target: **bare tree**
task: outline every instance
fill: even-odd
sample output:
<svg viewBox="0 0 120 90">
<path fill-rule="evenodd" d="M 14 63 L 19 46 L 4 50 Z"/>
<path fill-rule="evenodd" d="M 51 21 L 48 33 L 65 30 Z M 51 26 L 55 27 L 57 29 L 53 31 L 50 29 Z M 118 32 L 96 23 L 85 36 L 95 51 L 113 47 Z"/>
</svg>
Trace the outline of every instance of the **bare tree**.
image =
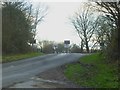
<svg viewBox="0 0 120 90">
<path fill-rule="evenodd" d="M 91 12 L 90 11 L 91 7 L 90 9 L 90 6 L 89 6 L 86 8 L 81 12 L 76 12 L 74 17 L 72 18 L 70 18 L 70 19 L 72 23 L 72 24 L 77 32 L 81 40 L 81 42 L 82 44 L 81 44 L 83 48 L 83 43 L 84 45 L 85 44 L 87 52 L 89 52 L 89 41 L 90 41 L 92 36 L 94 33 L 94 31 L 97 27 L 97 18 L 95 18 L 93 13 Z"/>
<path fill-rule="evenodd" d="M 31 4 L 29 7 L 28 16 L 28 18 L 30 18 L 32 22 L 32 29 L 33 37 L 32 44 L 35 43 L 35 37 L 37 33 L 37 28 L 38 24 L 40 24 L 44 19 L 47 14 L 48 8 L 48 7 L 41 3 L 37 3 L 39 4 L 35 7 Z"/>
<path fill-rule="evenodd" d="M 104 12 L 109 19 L 109 20 L 114 21 L 118 29 L 119 28 L 120 30 L 120 25 L 119 27 L 120 21 L 120 0 L 117 4 L 117 2 L 96 2 L 98 6 L 102 7 L 97 9 L 100 10 L 98 11 Z"/>
<path fill-rule="evenodd" d="M 42 5 L 40 2 L 36 8 L 35 7 L 34 16 L 33 27 L 33 31 L 35 35 L 34 36 L 35 39 L 37 25 L 42 21 L 44 20 L 44 18 L 47 14 L 48 7 L 43 5 Z"/>
</svg>

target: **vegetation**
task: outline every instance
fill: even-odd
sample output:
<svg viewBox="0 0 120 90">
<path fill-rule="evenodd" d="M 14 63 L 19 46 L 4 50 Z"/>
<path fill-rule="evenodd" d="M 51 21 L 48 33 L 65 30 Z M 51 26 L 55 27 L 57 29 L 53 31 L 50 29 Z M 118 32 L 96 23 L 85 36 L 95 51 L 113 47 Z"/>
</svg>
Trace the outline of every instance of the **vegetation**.
<svg viewBox="0 0 120 90">
<path fill-rule="evenodd" d="M 54 49 L 53 48 L 54 42 L 53 41 L 49 41 L 45 40 L 41 42 L 43 43 L 43 45 L 42 52 L 45 53 L 54 53 Z"/>
<path fill-rule="evenodd" d="M 120 32 L 120 6 L 119 8 L 120 4 L 120 1 L 116 2 L 96 2 L 99 7 L 97 9 L 98 11 L 104 13 L 107 20 L 110 20 L 108 21 L 113 23 L 114 24 L 109 24 L 110 27 L 111 25 L 111 33 L 109 43 L 108 41 L 107 46 L 103 51 L 106 55 L 107 59 L 112 61 L 113 62 L 120 60 L 120 53 L 119 55 L 120 51 L 120 47 L 119 49 L 120 43 L 120 34 L 119 36 Z M 113 27 L 115 28 L 112 28 Z"/>
<path fill-rule="evenodd" d="M 33 37 L 30 35 L 32 35 L 31 31 L 30 27 L 31 29 L 30 23 L 32 22 L 29 20 L 27 20 L 26 15 L 23 11 L 27 8 L 23 5 L 25 4 L 20 2 L 19 3 L 15 2 L 17 3 L 6 2 L 3 4 L 2 13 L 2 39 L 3 43 L 2 41 L 3 46 L 2 49 L 3 54 L 14 53 L 18 53 L 18 52 L 22 53 L 27 51 L 29 47 L 28 43 L 27 45 L 28 40 L 29 40 Z"/>
<path fill-rule="evenodd" d="M 71 46 L 70 52 L 71 50 L 71 53 L 80 53 L 84 51 L 82 50 L 81 49 L 78 45 L 74 44 Z"/>
<path fill-rule="evenodd" d="M 3 45 L 2 50 L 3 55 L 16 54 L 31 52 L 33 51 L 33 45 L 35 42 L 35 38 L 34 40 L 36 33 L 35 35 L 36 29 L 36 28 L 39 22 L 41 22 L 46 14 L 44 14 L 44 13 L 39 10 L 41 10 L 45 11 L 44 8 L 37 7 L 39 8 L 37 9 L 33 8 L 32 5 L 33 4 L 28 4 L 25 2 L 3 2 L 2 5 L 2 47 Z"/>
<path fill-rule="evenodd" d="M 87 43 L 89 42 L 90 36 L 93 43 L 94 43 L 92 47 L 93 49 L 95 46 L 95 45 L 99 46 L 101 51 L 101 55 L 99 54 L 94 54 L 81 58 L 79 62 L 76 64 L 72 64 L 68 65 L 66 71 L 65 69 L 65 74 L 68 78 L 81 86 L 85 87 L 89 87 L 112 88 L 118 88 L 118 84 L 119 77 L 118 77 L 120 73 L 118 72 L 119 66 L 118 68 L 120 57 L 120 47 L 119 49 L 120 43 L 120 6 L 120 1 L 116 2 L 100 2 L 92 3 L 89 5 L 88 3 L 85 3 L 86 7 L 88 7 L 88 9 L 85 9 L 84 12 L 80 13 L 76 13 L 76 17 L 73 17 L 72 19 L 72 23 L 75 28 L 75 29 L 79 35 L 80 39 L 85 43 L 81 43 L 81 47 L 82 46 L 86 45 L 86 49 L 87 53 L 89 51 Z M 89 24 L 93 21 L 95 22 L 95 28 L 92 28 Z M 92 21 L 90 15 L 94 14 L 94 16 L 96 12 L 98 12 L 98 16 L 94 17 L 93 16 Z M 94 10 L 92 13 L 88 12 L 89 10 L 90 5 L 93 5 L 90 10 Z M 96 17 L 98 22 L 96 22 L 94 20 Z M 91 32 L 89 34 L 89 30 L 90 28 Z M 94 27 L 94 24 L 90 24 L 93 26 Z"/>
<path fill-rule="evenodd" d="M 71 22 L 74 27 L 76 31 L 79 36 L 79 37 L 81 40 L 81 49 L 83 49 L 84 45 L 86 47 L 86 51 L 89 52 L 90 51 L 89 48 L 89 43 L 91 40 L 92 35 L 93 37 L 94 32 L 98 26 L 97 27 L 98 18 L 93 17 L 95 16 L 94 13 L 91 12 L 91 7 L 89 6 L 86 7 L 85 6 L 83 10 L 82 8 L 82 12 L 76 12 L 74 16 L 75 17 L 70 18 Z"/>
<path fill-rule="evenodd" d="M 30 52 L 32 53 L 19 54 L 3 55 L 2 58 L 2 63 L 10 62 L 19 60 L 23 59 L 37 56 L 44 55 L 43 53 L 37 52 Z"/>
<path fill-rule="evenodd" d="M 42 52 L 45 53 L 54 53 L 56 50 L 56 54 L 57 52 L 60 53 L 64 52 L 65 48 L 64 47 L 64 43 L 61 42 L 59 43 L 53 41 L 43 40 L 44 41 L 39 41 L 39 45 L 41 49 Z"/>
<path fill-rule="evenodd" d="M 103 54 L 106 55 L 106 59 L 110 62 L 118 61 L 120 58 L 120 52 L 119 48 L 120 44 L 120 34 L 119 36 L 120 30 L 120 1 L 116 2 L 104 2 L 88 3 L 84 3 L 85 8 L 81 11 L 83 12 L 76 12 L 74 16 L 70 18 L 71 22 L 80 38 L 81 42 L 80 41 L 82 49 L 85 46 L 87 52 L 89 52 L 89 42 L 92 42 L 93 45 L 92 48 L 96 47 L 94 46 L 99 46 Z"/>
<path fill-rule="evenodd" d="M 71 64 L 67 65 L 67 67 L 65 71 L 65 76 L 69 79 L 76 83 L 82 87 L 103 88 L 118 88 L 118 66 L 115 65 L 117 64 L 107 64 L 104 59 L 104 57 L 101 57 L 100 54 L 96 53 L 98 54 L 94 54 L 82 57 L 79 61 L 79 62 L 75 64 Z"/>
</svg>

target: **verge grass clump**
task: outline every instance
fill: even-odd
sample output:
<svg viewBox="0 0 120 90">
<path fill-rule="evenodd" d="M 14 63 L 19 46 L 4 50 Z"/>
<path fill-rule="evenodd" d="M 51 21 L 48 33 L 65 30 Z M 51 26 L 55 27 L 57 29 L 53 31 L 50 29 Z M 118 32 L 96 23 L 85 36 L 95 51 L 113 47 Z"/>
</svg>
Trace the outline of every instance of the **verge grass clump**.
<svg viewBox="0 0 120 90">
<path fill-rule="evenodd" d="M 5 63 L 19 60 L 33 57 L 38 56 L 45 55 L 43 53 L 39 52 L 30 52 L 32 53 L 19 54 L 7 55 L 3 55 L 2 58 L 2 63 Z"/>
<path fill-rule="evenodd" d="M 103 88 L 118 88 L 118 77 L 117 73 L 118 67 L 114 67 L 116 66 L 111 64 L 105 63 L 104 57 L 103 59 L 103 56 L 99 55 L 99 53 L 95 53 L 97 54 L 93 54 L 80 58 L 79 62 L 78 62 L 75 64 L 69 64 L 66 69 L 64 74 L 65 74 L 66 77 L 82 87 L 88 87 Z"/>
</svg>

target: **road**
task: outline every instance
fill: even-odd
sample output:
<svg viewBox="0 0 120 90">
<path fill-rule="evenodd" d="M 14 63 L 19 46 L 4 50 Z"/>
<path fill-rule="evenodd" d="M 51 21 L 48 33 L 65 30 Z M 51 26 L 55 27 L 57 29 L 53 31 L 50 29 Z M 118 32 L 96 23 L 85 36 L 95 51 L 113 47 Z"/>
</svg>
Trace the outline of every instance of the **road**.
<svg viewBox="0 0 120 90">
<path fill-rule="evenodd" d="M 42 56 L 40 56 L 32 58 L 22 60 L 9 63 L 2 64 L 2 83 L 3 87 L 7 87 L 14 84 L 19 82 L 23 82 L 28 80 L 32 77 L 38 74 L 43 72 L 44 71 L 48 70 L 52 68 L 54 68 L 58 66 L 63 65 L 67 63 L 74 62 L 78 60 L 78 59 L 84 55 L 85 54 L 75 53 L 63 53 L 61 54 L 50 54 Z"/>
</svg>

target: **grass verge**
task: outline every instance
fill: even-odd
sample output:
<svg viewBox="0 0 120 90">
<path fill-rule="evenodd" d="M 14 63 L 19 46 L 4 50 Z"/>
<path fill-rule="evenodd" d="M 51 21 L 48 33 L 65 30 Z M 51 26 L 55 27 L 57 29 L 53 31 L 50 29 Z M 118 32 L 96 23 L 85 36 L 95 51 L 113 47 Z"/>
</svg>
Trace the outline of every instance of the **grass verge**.
<svg viewBox="0 0 120 90">
<path fill-rule="evenodd" d="M 105 61 L 102 56 L 101 56 L 97 53 L 98 54 L 94 54 L 82 57 L 79 61 L 78 63 L 74 64 L 68 64 L 66 69 L 64 73 L 66 77 L 82 87 L 86 87 L 99 88 L 118 88 L 118 73 L 117 75 L 118 71 L 117 72 L 118 68 L 117 66 L 113 64 L 109 64 L 105 63 Z"/>
<path fill-rule="evenodd" d="M 43 55 L 43 53 L 37 52 L 30 52 L 32 53 L 19 54 L 10 55 L 6 55 L 2 56 L 2 63 L 5 63 L 19 60 L 27 58 L 29 58 L 37 56 Z"/>
</svg>

